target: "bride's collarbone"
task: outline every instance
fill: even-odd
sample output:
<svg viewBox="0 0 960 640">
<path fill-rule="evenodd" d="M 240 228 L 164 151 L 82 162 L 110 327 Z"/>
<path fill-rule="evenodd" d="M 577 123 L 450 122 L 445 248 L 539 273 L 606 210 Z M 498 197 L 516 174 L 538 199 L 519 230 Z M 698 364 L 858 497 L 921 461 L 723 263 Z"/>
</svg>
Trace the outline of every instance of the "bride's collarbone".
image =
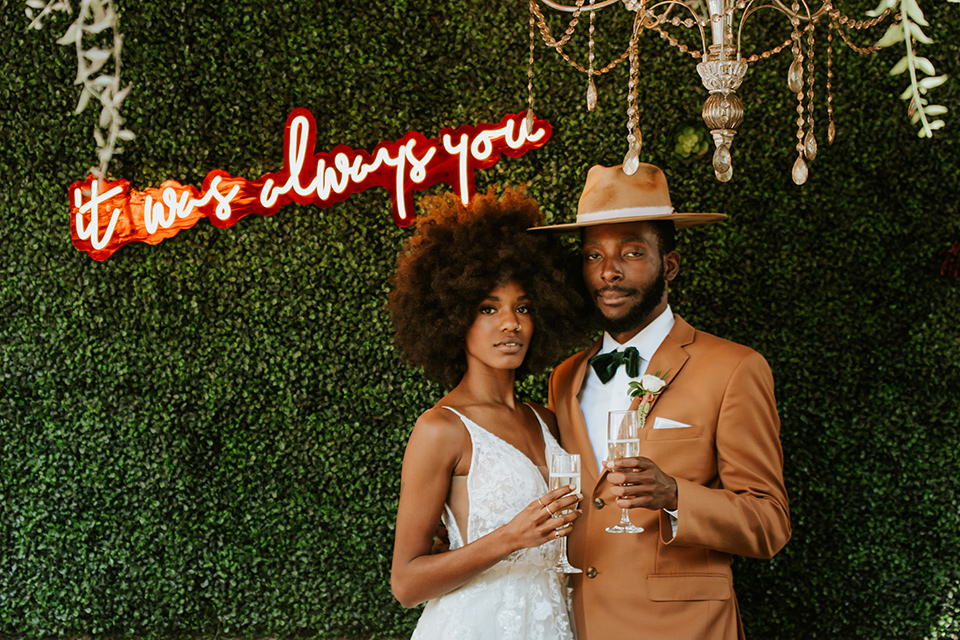
<svg viewBox="0 0 960 640">
<path fill-rule="evenodd" d="M 529 408 L 519 413 L 506 409 L 495 409 L 487 407 L 474 407 L 473 415 L 464 412 L 469 418 L 486 430 L 512 446 L 532 461 L 538 466 L 546 465 L 544 449 L 545 445 L 539 421 Z"/>
</svg>

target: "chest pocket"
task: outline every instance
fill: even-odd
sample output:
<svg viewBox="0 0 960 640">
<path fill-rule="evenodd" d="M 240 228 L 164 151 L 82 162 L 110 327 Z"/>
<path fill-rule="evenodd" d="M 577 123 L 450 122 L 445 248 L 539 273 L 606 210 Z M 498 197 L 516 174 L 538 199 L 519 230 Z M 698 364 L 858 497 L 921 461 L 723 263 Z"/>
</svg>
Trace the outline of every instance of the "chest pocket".
<svg viewBox="0 0 960 640">
<path fill-rule="evenodd" d="M 686 440 L 702 438 L 705 429 L 702 425 L 692 424 L 687 427 L 654 429 L 652 419 L 642 431 L 642 438 L 647 441 Z"/>
</svg>

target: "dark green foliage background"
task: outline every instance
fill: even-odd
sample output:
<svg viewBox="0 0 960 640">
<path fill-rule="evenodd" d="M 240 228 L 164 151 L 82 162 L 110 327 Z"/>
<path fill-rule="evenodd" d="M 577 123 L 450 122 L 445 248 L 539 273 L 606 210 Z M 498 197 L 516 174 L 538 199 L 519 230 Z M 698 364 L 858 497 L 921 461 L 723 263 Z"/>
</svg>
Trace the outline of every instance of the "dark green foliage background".
<svg viewBox="0 0 960 640">
<path fill-rule="evenodd" d="M 418 613 L 401 609 L 389 592 L 389 564 L 402 449 L 415 417 L 443 391 L 406 368 L 391 345 L 390 321 L 383 309 L 395 255 L 408 232 L 393 225 L 387 193 L 373 189 L 327 209 L 288 206 L 271 218 L 253 216 L 224 231 L 204 222 L 156 246 L 130 244 L 104 263 L 94 262 L 71 245 L 66 190 L 95 160 L 91 113 L 75 116 L 74 51 L 54 43 L 69 21 L 61 15 L 42 32 L 28 32 L 20 0 L 4 0 L 0 96 L 0 471 L 0 636 L 295 637 L 395 638 L 409 635 Z M 949 108 L 947 127 L 932 140 L 918 140 L 897 97 L 906 80 L 887 76 L 900 51 L 865 57 L 837 45 L 834 85 L 838 140 L 826 145 L 826 31 L 819 29 L 816 114 L 821 151 L 805 187 L 790 182 L 797 104 L 786 88 L 787 54 L 754 65 L 740 93 L 748 111 L 733 148 L 736 176 L 730 184 L 717 183 L 707 158 L 686 162 L 671 152 L 674 126 L 697 121 L 704 97 L 692 60 L 648 33 L 641 44 L 643 157 L 667 170 L 678 209 L 727 212 L 727 224 L 681 233 L 684 274 L 673 295 L 674 308 L 697 327 L 749 344 L 767 355 L 776 377 L 794 536 L 773 561 L 736 560 L 737 591 L 751 638 L 956 638 L 960 632 L 960 327 L 960 283 L 938 274 L 943 252 L 960 239 L 960 103 L 956 79 L 932 93 Z M 527 4 L 446 0 L 332 3 L 297 0 L 182 3 L 120 1 L 124 79 L 136 85 L 123 112 L 138 137 L 110 167 L 140 190 L 171 178 L 197 186 L 212 168 L 253 179 L 281 167 L 284 118 L 295 107 L 309 107 L 318 120 L 317 150 L 341 144 L 367 149 L 415 129 L 431 137 L 442 127 L 493 121 L 526 107 Z M 526 183 L 553 220 L 570 220 L 588 166 L 618 163 L 624 151 L 625 68 L 600 78 L 598 111 L 584 109 L 585 80 L 540 44 L 537 50 L 537 114 L 554 124 L 554 137 L 544 148 L 477 174 L 477 185 Z M 960 5 L 923 0 L 937 45 L 920 47 L 941 72 L 960 73 Z M 604 60 L 626 43 L 626 12 L 611 8 L 600 15 Z M 761 14 L 751 37 L 772 46 L 786 36 L 786 20 Z M 523 396 L 544 401 L 545 377 L 523 382 Z M 840 6 L 860 18 L 873 1 Z"/>
</svg>

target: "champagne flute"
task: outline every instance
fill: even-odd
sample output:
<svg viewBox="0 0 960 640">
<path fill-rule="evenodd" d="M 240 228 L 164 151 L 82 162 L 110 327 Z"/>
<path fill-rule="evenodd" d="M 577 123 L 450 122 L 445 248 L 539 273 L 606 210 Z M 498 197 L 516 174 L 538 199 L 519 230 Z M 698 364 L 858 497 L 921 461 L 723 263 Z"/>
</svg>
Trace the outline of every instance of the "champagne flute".
<svg viewBox="0 0 960 640">
<path fill-rule="evenodd" d="M 627 410 L 623 411 L 611 411 L 608 415 L 607 445 L 608 451 L 607 459 L 611 461 L 620 458 L 635 457 L 639 456 L 639 437 L 640 423 L 639 412 L 635 410 Z M 635 525 L 629 520 L 629 510 L 623 507 L 619 524 L 604 529 L 610 533 L 642 533 L 644 529 Z"/>
<path fill-rule="evenodd" d="M 576 454 L 569 454 L 565 452 L 558 452 L 553 454 L 550 462 L 549 487 L 551 491 L 569 485 L 574 485 L 575 488 L 572 493 L 580 493 L 580 456 Z M 569 563 L 567 556 L 567 537 L 560 537 L 560 553 L 556 564 L 549 571 L 564 573 L 582 573 L 582 571 Z M 562 515 L 570 512 L 570 508 L 561 511 Z"/>
</svg>

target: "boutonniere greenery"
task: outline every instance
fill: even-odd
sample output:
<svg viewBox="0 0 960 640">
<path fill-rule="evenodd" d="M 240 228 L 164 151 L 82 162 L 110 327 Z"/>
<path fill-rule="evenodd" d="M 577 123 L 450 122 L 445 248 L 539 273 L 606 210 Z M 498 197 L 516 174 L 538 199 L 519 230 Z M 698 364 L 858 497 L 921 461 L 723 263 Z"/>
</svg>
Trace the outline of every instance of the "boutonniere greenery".
<svg viewBox="0 0 960 640">
<path fill-rule="evenodd" d="M 668 384 L 668 374 L 661 374 L 659 371 L 654 374 L 647 374 L 641 377 L 639 381 L 633 381 L 629 383 L 629 395 L 632 397 L 640 397 L 640 403 L 638 410 L 640 417 L 640 428 L 644 428 L 646 419 L 650 411 L 655 398 L 665 390 Z"/>
</svg>

